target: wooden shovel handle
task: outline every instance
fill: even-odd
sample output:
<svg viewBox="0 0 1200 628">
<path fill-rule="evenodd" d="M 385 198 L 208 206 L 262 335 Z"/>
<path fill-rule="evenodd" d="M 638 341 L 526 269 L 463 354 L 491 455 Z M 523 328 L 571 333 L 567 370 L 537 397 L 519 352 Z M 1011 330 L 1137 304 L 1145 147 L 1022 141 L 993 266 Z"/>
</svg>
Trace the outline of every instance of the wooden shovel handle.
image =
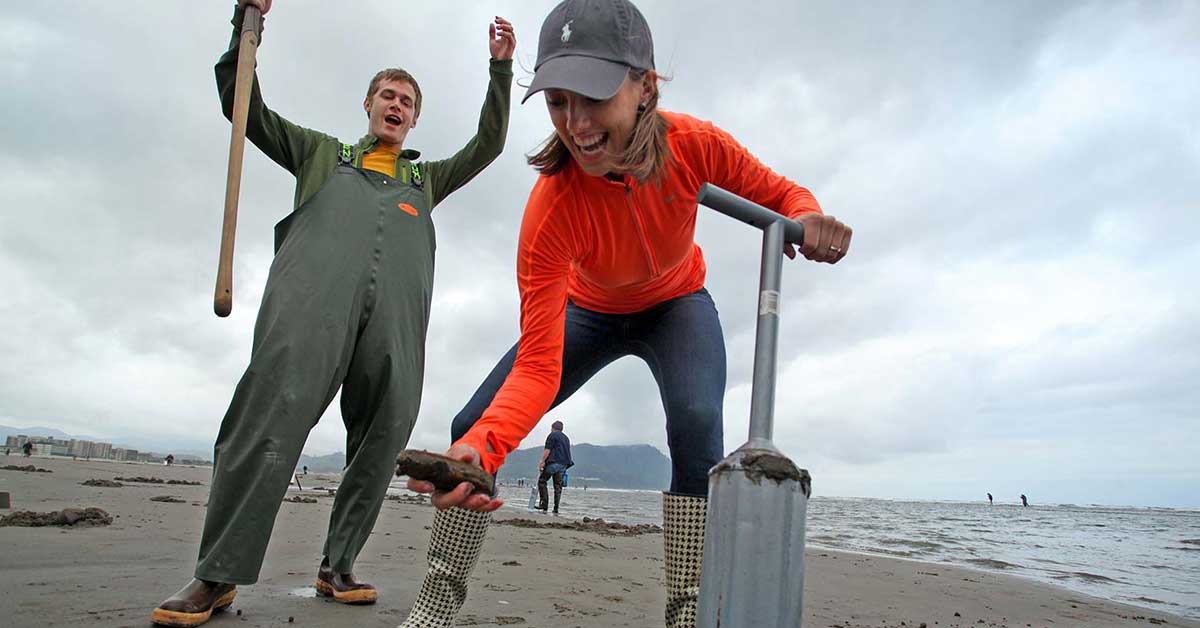
<svg viewBox="0 0 1200 628">
<path fill-rule="evenodd" d="M 214 300 L 214 311 L 220 317 L 228 317 L 232 308 L 232 265 L 247 119 L 262 21 L 259 9 L 252 5 L 247 5 L 244 11 L 240 39 L 232 116 L 232 128 L 228 163 L 227 180 L 217 279 Z"/>
</svg>

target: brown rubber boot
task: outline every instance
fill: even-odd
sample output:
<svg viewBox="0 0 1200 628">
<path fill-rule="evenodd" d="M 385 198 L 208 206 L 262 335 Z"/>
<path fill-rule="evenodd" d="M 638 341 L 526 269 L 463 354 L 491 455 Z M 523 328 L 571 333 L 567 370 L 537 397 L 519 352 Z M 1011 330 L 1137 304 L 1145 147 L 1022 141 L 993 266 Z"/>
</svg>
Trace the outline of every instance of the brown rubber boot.
<svg viewBox="0 0 1200 628">
<path fill-rule="evenodd" d="M 153 610 L 151 619 L 154 624 L 167 626 L 188 628 L 206 623 L 214 612 L 220 611 L 231 605 L 236 596 L 235 585 L 194 579 L 184 587 Z"/>
<path fill-rule="evenodd" d="M 337 602 L 349 604 L 374 604 L 377 599 L 377 591 L 373 585 L 356 581 L 353 574 L 341 574 L 333 572 L 326 557 L 322 562 L 319 568 L 316 584 L 316 590 L 319 595 L 331 597 Z"/>
</svg>

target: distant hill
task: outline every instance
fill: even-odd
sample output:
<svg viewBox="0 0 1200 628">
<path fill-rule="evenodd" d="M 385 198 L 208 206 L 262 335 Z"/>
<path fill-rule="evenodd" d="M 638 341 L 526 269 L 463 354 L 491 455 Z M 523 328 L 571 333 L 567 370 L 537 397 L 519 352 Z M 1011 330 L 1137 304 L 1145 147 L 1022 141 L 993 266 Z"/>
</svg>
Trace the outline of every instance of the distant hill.
<svg viewBox="0 0 1200 628">
<path fill-rule="evenodd" d="M 36 427 L 18 428 L 0 425 L 0 440 L 11 436 L 17 436 L 21 435 L 30 436 L 44 436 L 68 440 L 73 439 L 104 440 L 86 436 L 74 436 L 57 429 L 45 427 Z"/>
<path fill-rule="evenodd" d="M 311 456 L 302 454 L 297 465 L 298 470 L 306 466 L 310 472 L 329 473 L 339 473 L 344 469 L 346 456 L 344 452 L 338 452 L 322 456 Z"/>
<path fill-rule="evenodd" d="M 670 483 L 670 461 L 662 452 L 650 445 L 604 446 L 583 443 L 572 446 L 572 457 L 575 464 L 569 471 L 570 483 L 575 486 L 631 489 L 666 490 Z M 498 479 L 505 483 L 515 483 L 517 479 L 536 480 L 538 473 L 537 467 L 543 448 L 539 446 L 512 452 L 498 474 Z M 302 455 L 297 467 L 307 466 L 310 472 L 342 472 L 345 462 L 345 453 L 338 452 L 322 456 Z"/>
<path fill-rule="evenodd" d="M 582 443 L 572 445 L 572 458 L 575 464 L 569 471 L 570 483 L 575 486 L 580 486 L 584 483 L 592 487 L 657 490 L 666 490 L 670 484 L 671 469 L 669 459 L 660 451 L 651 445 L 605 446 Z M 499 481 L 512 484 L 519 478 L 536 479 L 538 475 L 538 465 L 544 447 L 539 446 L 516 451 L 510 454 L 498 474 Z"/>
<path fill-rule="evenodd" d="M 650 445 L 605 446 L 582 443 L 572 445 L 572 457 L 576 465 L 570 469 L 571 482 L 577 486 L 584 484 L 594 487 L 653 490 L 666 490 L 669 486 L 671 473 L 669 460 L 661 451 Z M 497 476 L 501 482 L 514 483 L 519 477 L 534 481 L 538 474 L 537 466 L 544 448 L 537 446 L 519 450 L 510 454 Z M 115 439 L 114 445 L 126 447 L 133 446 L 144 450 L 195 456 L 205 460 L 211 460 L 212 448 L 204 449 L 197 443 L 172 443 L 152 440 L 144 438 Z M 310 472 L 340 473 L 346 464 L 344 451 L 321 456 L 301 455 L 297 469 L 307 466 Z M 16 428 L 0 425 L 0 441 L 9 435 L 46 436 L 68 440 L 73 438 L 108 442 L 108 439 L 68 434 L 57 429 L 42 427 Z"/>
</svg>

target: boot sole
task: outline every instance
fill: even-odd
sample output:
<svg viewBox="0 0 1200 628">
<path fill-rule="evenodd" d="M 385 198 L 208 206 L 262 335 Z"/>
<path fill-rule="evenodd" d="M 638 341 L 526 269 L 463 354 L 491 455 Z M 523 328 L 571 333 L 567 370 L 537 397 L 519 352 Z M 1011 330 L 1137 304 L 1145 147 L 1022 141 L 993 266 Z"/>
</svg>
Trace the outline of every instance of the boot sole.
<svg viewBox="0 0 1200 628">
<path fill-rule="evenodd" d="M 370 589 L 359 589 L 343 592 L 338 592 L 329 584 L 322 580 L 317 580 L 315 586 L 317 594 L 326 597 L 331 597 L 336 602 L 347 604 L 372 604 L 376 602 L 377 598 L 377 591 Z"/>
<path fill-rule="evenodd" d="M 236 589 L 228 592 L 217 599 L 212 608 L 206 611 L 197 613 L 188 613 L 157 608 L 153 610 L 151 619 L 154 624 L 179 628 L 189 628 L 201 625 L 207 622 L 214 612 L 221 611 L 230 606 L 236 597 Z"/>
</svg>

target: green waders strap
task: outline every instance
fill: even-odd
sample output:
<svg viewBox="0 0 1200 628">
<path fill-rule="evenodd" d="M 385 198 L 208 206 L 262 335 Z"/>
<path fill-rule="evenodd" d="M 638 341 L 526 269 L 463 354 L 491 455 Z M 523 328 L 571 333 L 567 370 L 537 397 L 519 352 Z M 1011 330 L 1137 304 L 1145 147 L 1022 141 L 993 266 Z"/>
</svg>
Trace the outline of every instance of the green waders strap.
<svg viewBox="0 0 1200 628">
<path fill-rule="evenodd" d="M 415 162 L 410 162 L 411 182 L 414 187 L 418 189 L 423 189 L 423 179 L 418 164 Z"/>
<path fill-rule="evenodd" d="M 353 167 L 353 150 L 351 145 L 342 143 L 338 158 L 339 165 L 347 165 Z"/>
</svg>

